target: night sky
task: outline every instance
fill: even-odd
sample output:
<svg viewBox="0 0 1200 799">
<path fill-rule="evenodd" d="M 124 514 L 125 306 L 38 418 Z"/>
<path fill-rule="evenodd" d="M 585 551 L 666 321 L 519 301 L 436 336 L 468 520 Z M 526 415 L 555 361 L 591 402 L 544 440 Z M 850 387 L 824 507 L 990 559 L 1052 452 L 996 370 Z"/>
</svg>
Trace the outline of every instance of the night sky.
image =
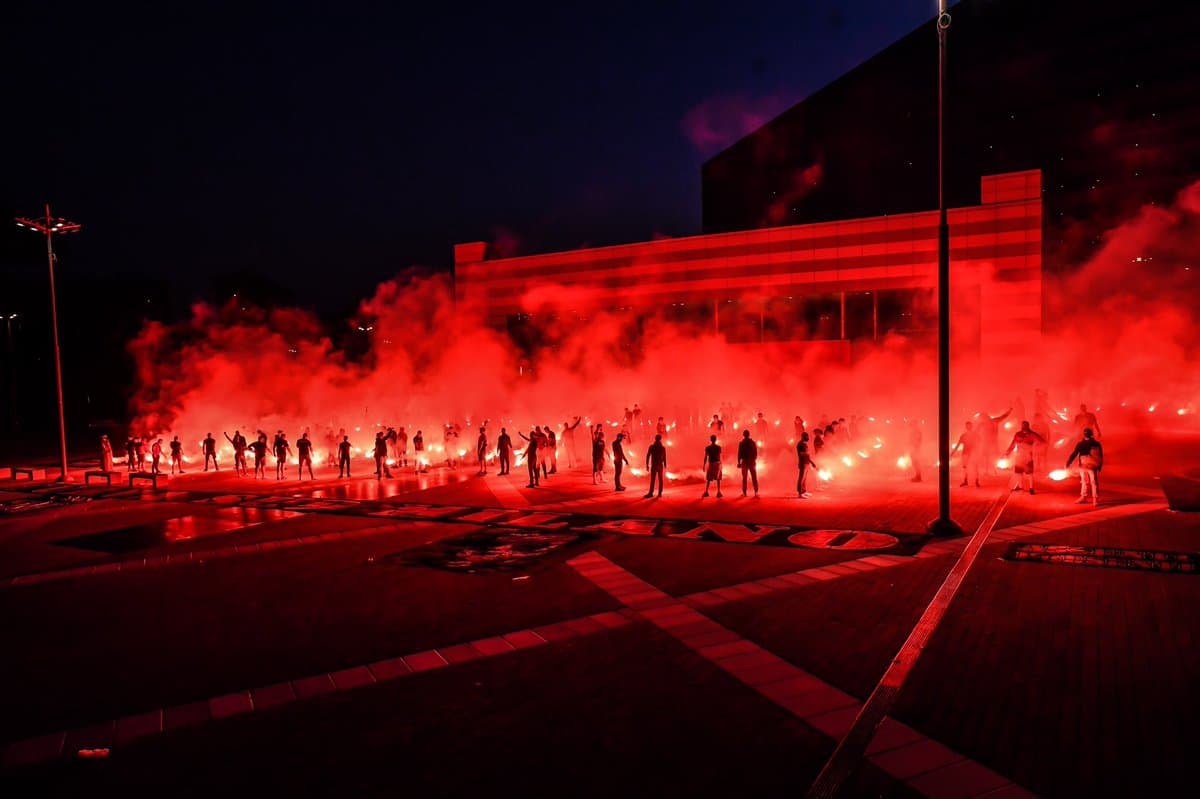
<svg viewBox="0 0 1200 799">
<path fill-rule="evenodd" d="M 3 212 L 34 215 L 48 199 L 58 212 L 84 224 L 84 232 L 66 245 L 63 261 L 94 276 L 153 276 L 169 285 L 173 302 L 211 293 L 228 275 L 255 274 L 289 287 L 299 304 L 326 311 L 346 307 L 405 266 L 449 267 L 454 242 L 488 239 L 505 251 L 533 252 L 700 233 L 700 164 L 723 146 L 864 60 L 934 15 L 933 0 L 790 3 L 653 2 L 590 4 L 443 4 L 419 10 L 411 4 L 204 4 L 184 18 L 168 4 L 123 11 L 95 4 L 19 4 L 7 9 L 0 46 L 5 86 Z M 3 269 L 14 273 L 43 266 L 37 240 L 10 232 L 1 237 Z"/>
</svg>

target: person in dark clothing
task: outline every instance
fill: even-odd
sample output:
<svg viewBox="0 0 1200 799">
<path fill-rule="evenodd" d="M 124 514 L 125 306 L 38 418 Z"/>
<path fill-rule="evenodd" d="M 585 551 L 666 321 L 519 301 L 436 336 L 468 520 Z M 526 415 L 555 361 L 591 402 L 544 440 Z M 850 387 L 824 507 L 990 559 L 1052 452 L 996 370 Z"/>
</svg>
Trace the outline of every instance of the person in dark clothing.
<svg viewBox="0 0 1200 799">
<path fill-rule="evenodd" d="M 338 445 L 338 450 L 339 478 L 348 478 L 352 475 L 350 473 L 351 459 L 351 451 L 352 447 L 347 436 L 343 436 L 342 440 Z"/>
<path fill-rule="evenodd" d="M 285 475 L 286 463 L 291 451 L 290 446 L 283 431 L 279 431 L 276 435 L 273 450 L 276 461 L 276 470 L 277 480 L 281 480 L 285 479 Z"/>
<path fill-rule="evenodd" d="M 152 446 L 152 474 L 162 474 L 159 466 L 162 454 L 162 439 L 160 438 L 156 440 Z"/>
<path fill-rule="evenodd" d="M 546 425 L 544 429 L 547 444 L 548 458 L 550 465 L 549 475 L 557 474 L 557 447 L 558 443 L 556 435 L 551 426 Z"/>
<path fill-rule="evenodd" d="M 756 463 L 758 454 L 758 448 L 749 430 L 744 430 L 742 439 L 739 444 L 737 454 L 738 466 L 742 474 L 742 497 L 747 496 L 747 487 L 748 477 L 752 480 L 755 498 L 759 497 L 759 488 Z"/>
<path fill-rule="evenodd" d="M 624 491 L 625 487 L 621 485 L 621 476 L 624 468 L 629 462 L 623 451 L 622 441 L 624 437 L 624 433 L 618 433 L 614 441 L 612 446 L 614 466 L 614 490 L 618 492 Z"/>
<path fill-rule="evenodd" d="M 1070 468 L 1071 464 L 1078 458 L 1081 485 L 1079 498 L 1075 504 L 1084 504 L 1090 500 L 1093 505 L 1098 504 L 1099 496 L 1099 474 L 1103 464 L 1103 454 L 1102 445 L 1094 438 L 1094 431 L 1090 428 L 1084 428 L 1082 432 L 1082 438 L 1076 445 L 1066 464 L 1066 468 Z"/>
<path fill-rule="evenodd" d="M 814 456 L 819 457 L 825 444 L 823 429 L 819 426 L 813 431 L 811 442 L 813 454 Z"/>
<path fill-rule="evenodd" d="M 603 483 L 603 471 L 606 449 L 606 443 L 604 439 L 604 431 L 598 427 L 593 436 L 592 447 L 592 474 L 593 486 L 598 482 Z"/>
<path fill-rule="evenodd" d="M 141 472 L 145 471 L 146 461 L 145 443 L 140 436 L 135 438 L 135 451 L 137 462 L 137 471 Z M 214 466 L 215 464 L 215 455 L 214 457 Z"/>
<path fill-rule="evenodd" d="M 135 439 L 132 436 L 128 436 L 125 445 L 127 470 L 131 472 L 136 470 L 137 464 Z"/>
<path fill-rule="evenodd" d="M 233 437 L 231 437 L 226 433 L 223 434 L 233 447 L 235 456 L 235 474 L 245 476 L 247 472 L 245 453 L 247 446 L 247 442 L 244 436 L 243 437 L 237 429 Z"/>
<path fill-rule="evenodd" d="M 577 415 L 573 424 L 564 421 L 561 437 L 568 461 L 568 468 L 572 469 L 577 468 L 579 459 L 576 446 L 575 435 L 576 428 L 580 425 L 582 418 Z"/>
<path fill-rule="evenodd" d="M 710 435 L 710 445 L 705 448 L 702 469 L 705 473 L 706 481 L 705 489 L 702 497 L 707 498 L 709 494 L 709 486 L 714 480 L 717 484 L 717 499 L 723 496 L 721 491 L 722 471 L 721 459 L 722 453 L 722 448 L 717 442 L 717 435 Z"/>
<path fill-rule="evenodd" d="M 968 487 L 970 478 L 973 473 L 976 487 L 981 487 L 979 476 L 979 444 L 978 433 L 974 430 L 972 421 L 966 421 L 964 430 L 951 452 L 951 456 L 961 450 L 962 456 L 963 479 L 959 487 Z"/>
<path fill-rule="evenodd" d="M 422 431 L 418 430 L 412 440 L 414 451 L 415 470 L 417 474 L 423 471 L 427 471 L 428 464 L 424 462 L 424 441 Z"/>
<path fill-rule="evenodd" d="M 174 475 L 177 467 L 180 474 L 184 473 L 183 467 L 182 450 L 182 444 L 176 434 L 170 443 L 171 465 L 171 474 Z"/>
<path fill-rule="evenodd" d="M 265 457 L 268 451 L 267 439 L 266 434 L 260 431 L 258 437 L 249 446 L 254 455 L 255 461 L 255 474 L 257 480 L 260 476 L 265 479 Z"/>
<path fill-rule="evenodd" d="M 662 434 L 656 434 L 654 441 L 647 450 L 646 457 L 646 467 L 650 477 L 649 489 L 644 498 L 650 498 L 654 496 L 654 488 L 657 479 L 658 491 L 657 496 L 661 497 L 663 492 L 665 471 L 667 460 L 667 451 L 662 442 Z"/>
<path fill-rule="evenodd" d="M 528 444 L 524 452 L 529 476 L 528 488 L 540 487 L 540 481 L 538 471 L 538 450 L 541 440 L 540 434 L 536 428 L 531 428 L 530 435 L 526 436 L 519 432 L 519 436 L 527 441 Z"/>
<path fill-rule="evenodd" d="M 797 492 L 799 497 L 806 498 L 811 496 L 807 489 L 807 475 L 810 470 L 815 470 L 819 468 L 809 453 L 809 445 L 810 437 L 807 432 L 801 432 L 796 448 L 798 461 L 798 473 Z"/>
<path fill-rule="evenodd" d="M 487 475 L 486 466 L 486 460 L 488 445 L 487 435 L 485 427 L 481 426 L 479 429 L 479 433 L 476 450 L 479 469 L 477 476 Z"/>
<path fill-rule="evenodd" d="M 508 475 L 510 471 L 511 455 L 513 450 L 513 446 L 511 438 L 506 432 L 506 428 L 501 428 L 501 432 L 497 440 L 497 446 L 500 475 Z"/>
<path fill-rule="evenodd" d="M 214 471 L 220 470 L 217 463 L 216 442 L 210 431 L 202 443 L 202 447 L 205 460 L 204 471 L 208 471 L 209 460 L 211 459 Z"/>
<path fill-rule="evenodd" d="M 315 479 L 312 468 L 312 461 L 313 447 L 312 443 L 308 437 L 308 433 L 306 432 L 301 435 L 297 442 L 298 464 L 299 479 L 302 480 L 304 471 L 306 466 L 311 480 Z"/>
<path fill-rule="evenodd" d="M 377 479 L 381 479 L 385 476 L 390 479 L 393 476 L 387 463 L 388 445 L 383 432 L 377 432 L 375 437 L 373 454 L 376 464 L 376 469 Z"/>
</svg>

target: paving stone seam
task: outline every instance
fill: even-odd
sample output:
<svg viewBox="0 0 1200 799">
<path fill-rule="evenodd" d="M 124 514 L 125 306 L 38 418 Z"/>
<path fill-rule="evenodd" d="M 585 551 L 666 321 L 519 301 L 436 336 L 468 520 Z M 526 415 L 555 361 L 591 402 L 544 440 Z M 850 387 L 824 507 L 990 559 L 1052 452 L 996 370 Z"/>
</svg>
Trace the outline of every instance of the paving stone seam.
<svg viewBox="0 0 1200 799">
<path fill-rule="evenodd" d="M 858 700 L 704 615 L 697 609 L 667 595 L 593 550 L 566 562 L 587 579 L 624 573 L 633 579 L 621 585 L 597 586 L 696 653 L 815 729 L 837 740 L 849 730 L 863 705 Z M 945 769 L 968 763 L 972 765 L 966 796 L 976 796 L 1004 785 L 1024 791 L 1006 778 L 890 717 L 884 716 L 893 743 L 872 752 L 871 761 L 893 777 L 917 789 L 916 781 L 934 782 Z M 929 768 L 913 768 L 913 749 L 938 755 Z M 644 610 L 645 597 L 655 592 L 672 603 Z M 699 646 L 699 640 L 710 641 L 714 635 L 728 636 L 727 642 Z"/>
<path fill-rule="evenodd" d="M 636 618 L 631 612 L 605 611 L 536 627 L 507 632 L 467 642 L 445 646 L 229 693 L 210 698 L 141 712 L 78 728 L 40 735 L 8 743 L 0 757 L 0 767 L 6 768 L 43 762 L 77 754 L 81 749 L 106 749 L 183 727 L 256 712 L 318 696 L 342 692 L 468 661 L 494 657 L 550 643 L 568 640 L 630 624 Z"/>
</svg>

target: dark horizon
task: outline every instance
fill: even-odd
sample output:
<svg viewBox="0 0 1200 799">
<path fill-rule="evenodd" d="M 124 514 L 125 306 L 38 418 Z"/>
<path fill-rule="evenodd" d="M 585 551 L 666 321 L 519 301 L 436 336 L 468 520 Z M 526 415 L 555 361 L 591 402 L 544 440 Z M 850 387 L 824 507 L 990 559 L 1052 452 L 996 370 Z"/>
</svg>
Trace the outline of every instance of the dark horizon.
<svg viewBox="0 0 1200 799">
<path fill-rule="evenodd" d="M 170 282 L 172 313 L 245 280 L 259 279 L 289 300 L 322 312 L 344 311 L 407 266 L 448 269 L 454 243 L 482 239 L 524 253 L 700 233 L 700 164 L 714 153 L 912 30 L 932 14 L 928 3 L 872 3 L 849 20 L 838 2 L 801 6 L 774 3 L 748 18 L 716 3 L 608 9 L 600 18 L 556 7 L 407 12 L 381 5 L 350 19 L 274 4 L 186 18 L 136 11 L 19 7 L 6 27 L 3 46 L 10 123 L 1 135 L 11 163 L 2 210 L 10 216 L 38 213 L 43 203 L 84 224 L 83 235 L 61 249 L 65 281 L 73 270 L 123 279 Z M 6 278 L 41 279 L 42 249 L 26 234 L 7 228 L 0 241 Z"/>
</svg>

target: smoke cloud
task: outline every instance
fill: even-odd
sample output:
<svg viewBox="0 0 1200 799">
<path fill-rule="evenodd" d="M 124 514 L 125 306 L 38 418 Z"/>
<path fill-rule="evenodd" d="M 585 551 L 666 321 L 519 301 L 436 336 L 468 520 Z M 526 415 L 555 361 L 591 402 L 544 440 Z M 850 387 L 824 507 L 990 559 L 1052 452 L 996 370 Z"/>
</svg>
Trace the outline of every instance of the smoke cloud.
<svg viewBox="0 0 1200 799">
<path fill-rule="evenodd" d="M 935 355 L 926 337 L 889 336 L 851 346 L 836 342 L 738 343 L 715 331 L 710 317 L 690 317 L 682 307 L 649 313 L 591 308 L 568 287 L 531 283 L 524 294 L 525 326 L 512 332 L 484 324 L 484 309 L 455 303 L 451 278 L 409 272 L 381 284 L 345 330 L 354 346 L 336 344 L 315 317 L 301 310 L 195 305 L 189 320 L 173 325 L 150 322 L 129 346 L 138 366 L 131 429 L 140 435 L 179 435 L 189 449 L 207 433 L 285 429 L 293 438 L 306 429 L 319 444 L 343 427 L 355 445 L 368 452 L 375 430 L 389 426 L 423 429 L 428 441 L 440 441 L 443 424 L 463 426 L 462 448 L 473 450 L 475 428 L 486 421 L 492 442 L 502 425 L 512 434 L 536 424 L 558 428 L 577 416 L 614 425 L 637 403 L 648 429 L 662 415 L 688 466 L 696 468 L 715 412 L 743 428 L 761 410 L 770 424 L 769 448 L 790 449 L 796 414 L 808 422 L 857 417 L 857 450 L 866 449 L 874 464 L 862 460 L 859 471 L 894 463 L 907 448 L 911 419 L 924 430 L 926 461 L 932 466 L 936 391 Z M 983 362 L 973 355 L 956 358 L 953 368 L 954 429 L 979 411 L 997 413 L 1015 404 L 1014 421 L 1032 416 L 1034 388 L 1046 389 L 1055 407 L 1073 414 L 1079 401 L 1097 407 L 1106 423 L 1193 425 L 1200 402 L 1200 371 L 1196 251 L 1200 253 L 1200 183 L 1195 183 L 1167 207 L 1148 207 L 1110 232 L 1096 255 L 1069 276 L 1046 286 L 1047 331 L 1035 351 L 1006 353 L 999 361 Z M 635 461 L 653 430 L 635 430 Z M 757 297 L 740 297 L 739 305 L 756 308 Z"/>
</svg>

